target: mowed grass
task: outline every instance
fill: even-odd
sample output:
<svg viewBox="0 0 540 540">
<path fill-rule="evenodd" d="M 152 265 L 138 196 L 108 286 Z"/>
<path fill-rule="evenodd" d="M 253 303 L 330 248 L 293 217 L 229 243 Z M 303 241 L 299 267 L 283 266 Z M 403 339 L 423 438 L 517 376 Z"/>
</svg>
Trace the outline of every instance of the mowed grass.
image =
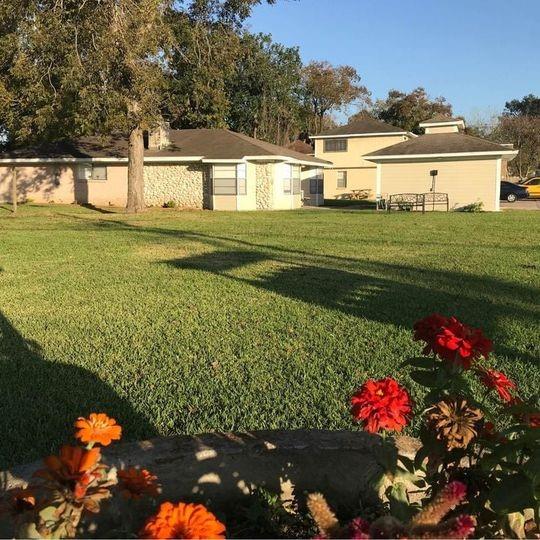
<svg viewBox="0 0 540 540">
<path fill-rule="evenodd" d="M 410 387 L 420 410 L 423 396 L 400 363 L 422 348 L 410 338 L 413 321 L 435 311 L 456 316 L 483 329 L 496 343 L 491 365 L 504 369 L 518 383 L 523 396 L 531 395 L 539 388 L 540 213 L 510 212 L 495 214 L 435 214 L 358 212 L 342 210 L 243 213 L 193 212 L 154 210 L 135 216 L 74 207 L 25 205 L 14 219 L 6 207 L 0 209 L 0 423 L 0 467 L 28 461 L 53 450 L 71 437 L 73 420 L 92 411 L 106 411 L 122 424 L 126 440 L 156 436 L 214 431 L 289 428 L 349 428 L 348 397 L 366 378 L 392 375 Z"/>
</svg>

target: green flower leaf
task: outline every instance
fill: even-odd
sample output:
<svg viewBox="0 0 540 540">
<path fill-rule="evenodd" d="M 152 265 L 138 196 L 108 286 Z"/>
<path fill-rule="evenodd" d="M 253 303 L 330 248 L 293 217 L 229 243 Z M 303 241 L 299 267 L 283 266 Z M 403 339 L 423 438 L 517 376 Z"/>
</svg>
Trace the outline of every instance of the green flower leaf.
<svg viewBox="0 0 540 540">
<path fill-rule="evenodd" d="M 516 512 L 521 512 L 527 508 L 535 507 L 535 499 L 534 488 L 530 478 L 521 473 L 508 475 L 492 488 L 489 497 L 492 509 L 499 514 L 508 514 Z"/>
</svg>

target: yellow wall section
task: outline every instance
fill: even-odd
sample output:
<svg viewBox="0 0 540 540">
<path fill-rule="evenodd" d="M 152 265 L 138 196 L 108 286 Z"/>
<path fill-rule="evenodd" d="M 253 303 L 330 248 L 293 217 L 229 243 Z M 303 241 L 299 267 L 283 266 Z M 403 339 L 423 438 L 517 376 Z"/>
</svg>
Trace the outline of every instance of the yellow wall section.
<svg viewBox="0 0 540 540">
<path fill-rule="evenodd" d="M 333 167 L 324 171 L 324 197 L 329 199 L 350 197 L 352 190 L 370 190 L 370 198 L 375 198 L 376 167 L 374 163 L 364 160 L 362 156 L 382 148 L 397 144 L 409 138 L 404 135 L 384 135 L 380 136 L 354 137 L 345 137 L 348 141 L 347 152 L 324 152 L 324 139 L 315 139 L 315 156 L 332 162 Z M 347 188 L 337 188 L 337 171 L 347 171 Z"/>
<path fill-rule="evenodd" d="M 438 170 L 435 188 L 437 192 L 443 192 L 449 194 L 450 209 L 457 208 L 473 203 L 482 202 L 484 210 L 491 211 L 496 210 L 496 189 L 497 159 L 462 160 L 456 161 L 449 161 L 381 163 L 381 190 L 383 198 L 387 198 L 391 194 L 411 192 L 412 193 L 422 193 L 429 192 L 431 187 L 431 180 L 430 171 L 434 169 Z"/>
</svg>

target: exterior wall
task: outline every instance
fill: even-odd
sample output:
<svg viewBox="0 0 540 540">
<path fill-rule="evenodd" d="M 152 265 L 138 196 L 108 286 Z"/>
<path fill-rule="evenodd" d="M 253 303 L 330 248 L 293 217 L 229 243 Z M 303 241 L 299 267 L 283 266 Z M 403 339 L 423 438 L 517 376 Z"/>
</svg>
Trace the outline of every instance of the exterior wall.
<svg viewBox="0 0 540 540">
<path fill-rule="evenodd" d="M 348 140 L 346 152 L 324 152 L 324 139 L 315 139 L 315 156 L 333 162 L 333 167 L 324 170 L 324 197 L 328 199 L 343 198 L 349 198 L 352 190 L 370 190 L 370 198 L 375 198 L 376 167 L 374 163 L 364 160 L 362 156 L 385 147 L 393 145 L 408 139 L 407 135 L 383 135 L 379 136 L 355 137 L 342 137 Z M 337 171 L 347 171 L 347 188 L 337 189 Z"/>
<path fill-rule="evenodd" d="M 18 201 L 31 200 L 38 203 L 54 202 L 59 203 L 71 203 L 75 201 L 74 179 L 75 175 L 74 165 L 58 164 L 50 164 L 39 166 L 16 166 Z M 0 166 L 0 202 L 11 202 L 12 169 L 8 166 Z"/>
<path fill-rule="evenodd" d="M 447 125 L 445 126 L 438 126 L 426 127 L 425 130 L 425 134 L 430 134 L 451 133 L 455 133 L 459 132 L 459 129 L 457 125 Z"/>
<path fill-rule="evenodd" d="M 324 173 L 324 198 L 329 199 L 346 199 L 350 198 L 353 190 L 369 190 L 368 199 L 374 199 L 376 194 L 376 166 L 368 168 L 351 168 L 327 169 Z M 337 184 L 338 171 L 347 171 L 347 188 L 338 188 Z"/>
<path fill-rule="evenodd" d="M 284 210 L 298 208 L 302 207 L 302 197 L 301 193 L 296 195 L 284 193 L 284 184 L 283 179 L 285 175 L 284 169 L 285 163 L 277 163 L 274 167 L 274 179 L 273 200 L 273 204 L 272 208 L 276 210 Z"/>
<path fill-rule="evenodd" d="M 294 195 L 284 194 L 283 188 L 281 164 L 254 162 L 246 164 L 246 195 L 232 196 L 211 196 L 210 165 L 194 163 L 176 164 L 145 164 L 144 169 L 145 191 L 145 203 L 150 206 L 162 206 L 165 202 L 174 201 L 179 207 L 192 208 L 210 208 L 221 210 L 289 209 L 301 207 L 303 203 L 301 194 Z M 107 168 L 107 181 L 77 180 L 78 163 L 71 164 L 53 164 L 17 166 L 17 185 L 19 201 L 30 200 L 39 203 L 46 203 L 50 202 L 68 204 L 76 202 L 82 204 L 88 203 L 98 206 L 125 206 L 127 199 L 127 164 L 98 164 Z M 0 166 L 0 202 L 10 202 L 12 175 L 11 166 Z"/>
<path fill-rule="evenodd" d="M 430 170 L 438 170 L 435 188 L 437 192 L 448 193 L 449 197 L 450 208 L 454 209 L 478 202 L 483 202 L 483 209 L 489 211 L 498 210 L 498 203 L 499 183 L 497 179 L 497 159 L 481 159 L 465 160 L 459 160 L 381 163 L 381 192 L 383 198 L 387 198 L 390 194 L 403 193 L 425 193 L 430 191 L 431 187 Z M 443 206 L 437 209 L 444 210 Z"/>
<path fill-rule="evenodd" d="M 209 185 L 208 166 L 202 164 L 190 163 L 188 164 L 145 164 L 144 169 L 145 193 L 145 203 L 150 206 L 162 206 L 165 202 L 173 201 L 180 207 L 201 209 L 209 206 L 208 202 L 209 194 Z M 126 188 L 127 186 L 127 167 L 126 172 Z"/>
<path fill-rule="evenodd" d="M 121 164 L 115 165 L 107 164 L 107 181 L 75 181 L 76 202 L 81 203 L 88 203 L 99 206 L 125 206 L 127 201 L 127 165 Z"/>
<path fill-rule="evenodd" d="M 258 165 L 254 163 L 246 163 L 246 195 L 237 195 L 237 210 L 253 210 L 257 209 L 257 184 L 256 180 L 257 174 L 257 169 Z"/>
<path fill-rule="evenodd" d="M 107 165 L 107 181 L 99 181 L 77 180 L 77 164 L 48 164 L 40 166 L 17 166 L 17 188 L 19 200 L 31 200 L 38 203 L 57 203 L 70 204 L 76 202 L 82 204 L 88 203 L 103 206 L 109 205 L 122 206 L 126 205 L 127 185 L 127 167 L 123 165 Z M 3 166 L 0 170 L 0 201 L 11 201 L 11 168 Z"/>
<path fill-rule="evenodd" d="M 273 186 L 275 182 L 274 178 L 276 167 L 274 163 L 258 163 L 251 165 L 255 172 L 256 198 L 256 209 L 271 209 L 273 206 Z"/>
</svg>

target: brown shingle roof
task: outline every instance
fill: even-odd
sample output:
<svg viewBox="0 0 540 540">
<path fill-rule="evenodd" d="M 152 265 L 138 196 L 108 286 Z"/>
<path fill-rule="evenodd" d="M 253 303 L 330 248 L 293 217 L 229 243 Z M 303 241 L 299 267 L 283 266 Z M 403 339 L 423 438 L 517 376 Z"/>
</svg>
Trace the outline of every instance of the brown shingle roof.
<svg viewBox="0 0 540 540">
<path fill-rule="evenodd" d="M 372 157 L 400 155 L 405 157 L 417 155 L 436 154 L 468 153 L 473 152 L 495 152 L 508 153 L 509 149 L 499 144 L 483 139 L 461 133 L 442 133 L 425 135 L 390 146 L 381 149 L 364 156 L 368 160 Z"/>
<path fill-rule="evenodd" d="M 315 152 L 314 151 L 313 147 L 309 144 L 299 139 L 287 144 L 287 148 L 303 154 L 312 154 Z"/>
<path fill-rule="evenodd" d="M 314 136 L 309 136 L 312 138 L 316 138 L 320 136 L 339 135 L 369 134 L 394 133 L 406 133 L 406 131 L 401 128 L 391 125 L 375 119 L 366 117 L 354 121 L 346 125 L 331 129 Z"/>
<path fill-rule="evenodd" d="M 145 150 L 145 157 L 172 157 L 218 159 L 241 159 L 247 156 L 254 156 L 265 157 L 280 156 L 320 164 L 325 164 L 329 162 L 289 149 L 227 130 L 217 129 L 185 129 L 183 130 L 170 130 L 169 137 L 171 143 L 170 147 L 160 150 Z M 6 152 L 0 154 L 0 159 L 19 158 L 92 158 L 96 157 L 127 158 L 127 139 L 123 137 L 95 137 L 82 137 L 74 141 L 47 144 L 36 147 L 22 148 Z"/>
</svg>

